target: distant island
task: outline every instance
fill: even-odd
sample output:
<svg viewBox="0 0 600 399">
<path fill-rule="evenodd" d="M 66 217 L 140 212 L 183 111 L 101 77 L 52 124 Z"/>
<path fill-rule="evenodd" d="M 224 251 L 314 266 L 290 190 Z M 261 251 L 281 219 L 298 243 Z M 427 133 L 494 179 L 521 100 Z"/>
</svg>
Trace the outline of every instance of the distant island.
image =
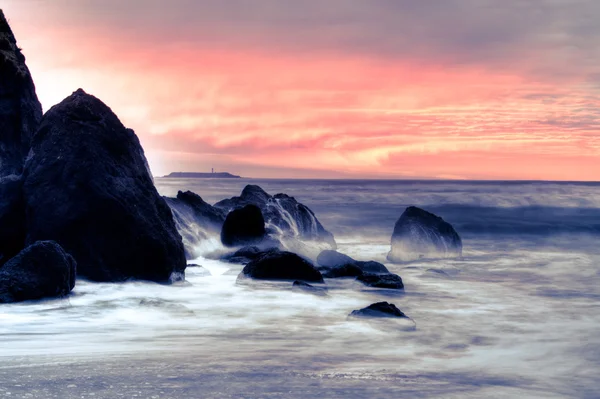
<svg viewBox="0 0 600 399">
<path fill-rule="evenodd" d="M 241 178 L 240 176 L 234 175 L 227 172 L 214 172 L 210 173 L 188 172 L 173 172 L 168 175 L 162 177 L 169 178 Z"/>
</svg>

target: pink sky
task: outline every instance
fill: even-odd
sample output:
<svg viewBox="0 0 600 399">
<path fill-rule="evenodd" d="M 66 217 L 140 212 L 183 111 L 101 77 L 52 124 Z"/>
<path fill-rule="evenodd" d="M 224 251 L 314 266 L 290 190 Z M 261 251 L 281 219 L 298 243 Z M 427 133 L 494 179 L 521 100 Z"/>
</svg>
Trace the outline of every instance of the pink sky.
<svg viewBox="0 0 600 399">
<path fill-rule="evenodd" d="M 600 1 L 575 0 L 580 6 L 571 8 L 566 2 L 539 0 L 534 6 L 522 1 L 488 0 L 409 1 L 307 0 L 300 9 L 297 1 L 278 0 L 200 1 L 116 0 L 7 0 L 3 6 L 33 74 L 39 98 L 46 110 L 80 87 L 103 100 L 140 138 L 155 176 L 175 171 L 207 171 L 213 168 L 251 177 L 447 178 L 581 180 L 600 180 L 600 30 L 593 15 L 600 17 Z"/>
</svg>

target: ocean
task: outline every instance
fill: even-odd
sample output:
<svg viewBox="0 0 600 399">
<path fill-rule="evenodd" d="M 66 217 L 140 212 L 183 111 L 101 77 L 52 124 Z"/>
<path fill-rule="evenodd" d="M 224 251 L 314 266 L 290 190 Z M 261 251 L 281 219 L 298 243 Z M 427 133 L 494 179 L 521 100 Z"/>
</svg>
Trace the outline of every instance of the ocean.
<svg viewBox="0 0 600 399">
<path fill-rule="evenodd" d="M 246 184 L 257 184 L 271 194 L 286 193 L 311 208 L 324 226 L 335 235 L 340 251 L 360 260 L 378 260 L 404 279 L 404 292 L 368 288 L 348 279 L 328 280 L 328 296 L 314 296 L 293 291 L 287 282 L 252 286 L 235 284 L 242 267 L 203 257 L 190 261 L 210 271 L 210 277 L 194 266 L 186 270 L 187 282 L 171 286 L 142 282 L 103 284 L 78 281 L 71 296 L 63 299 L 0 306 L 0 397 L 251 398 L 600 398 L 600 335 L 600 183 L 552 182 L 414 181 L 232 179 L 154 179 L 160 194 L 174 197 L 178 190 L 193 190 L 210 203 L 239 194 Z M 411 205 L 422 207 L 451 223 L 463 239 L 462 259 L 427 259 L 392 265 L 386 259 L 394 224 L 405 208 Z M 416 327 L 392 320 L 349 320 L 348 313 L 379 301 L 392 302 L 415 321 Z M 206 255 L 220 247 L 216 237 L 201 244 Z"/>
</svg>

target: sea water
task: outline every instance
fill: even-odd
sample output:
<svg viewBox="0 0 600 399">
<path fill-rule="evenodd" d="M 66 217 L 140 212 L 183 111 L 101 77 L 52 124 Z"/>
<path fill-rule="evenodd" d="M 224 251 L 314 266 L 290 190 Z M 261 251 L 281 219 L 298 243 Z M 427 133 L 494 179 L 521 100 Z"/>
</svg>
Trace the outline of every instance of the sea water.
<svg viewBox="0 0 600 399">
<path fill-rule="evenodd" d="M 79 281 L 70 298 L 0 306 L 0 397 L 149 397 L 166 398 L 245 397 L 378 397 L 462 397 L 600 398 L 600 219 L 600 183 L 516 182 L 191 179 L 155 179 L 162 195 L 175 196 L 178 190 L 193 190 L 210 203 L 239 194 L 246 184 L 257 184 L 271 194 L 286 193 L 311 208 L 324 226 L 335 235 L 340 251 L 360 260 L 377 260 L 404 278 L 405 292 L 368 288 L 349 279 L 329 280 L 327 296 L 315 296 L 292 290 L 290 282 L 261 285 L 235 284 L 241 266 L 201 257 L 190 262 L 204 266 L 187 269 L 187 283 L 170 286 L 144 282 L 102 284 Z M 385 261 L 395 221 L 410 204 L 438 214 L 453 225 L 464 241 L 462 259 L 425 259 L 400 265 Z M 379 301 L 392 302 L 415 321 L 416 327 L 396 320 L 357 320 L 346 317 L 351 311 Z M 208 254 L 221 246 L 216 237 L 201 244 L 200 252 Z"/>
</svg>

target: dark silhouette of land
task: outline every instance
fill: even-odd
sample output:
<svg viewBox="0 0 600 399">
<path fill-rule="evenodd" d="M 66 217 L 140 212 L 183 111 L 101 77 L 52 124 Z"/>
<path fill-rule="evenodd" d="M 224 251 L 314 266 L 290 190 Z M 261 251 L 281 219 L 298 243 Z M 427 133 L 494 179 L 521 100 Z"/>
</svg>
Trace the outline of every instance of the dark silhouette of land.
<svg viewBox="0 0 600 399">
<path fill-rule="evenodd" d="M 241 178 L 240 176 L 234 175 L 227 172 L 214 172 L 210 173 L 188 172 L 173 172 L 163 177 L 168 178 Z"/>
</svg>

